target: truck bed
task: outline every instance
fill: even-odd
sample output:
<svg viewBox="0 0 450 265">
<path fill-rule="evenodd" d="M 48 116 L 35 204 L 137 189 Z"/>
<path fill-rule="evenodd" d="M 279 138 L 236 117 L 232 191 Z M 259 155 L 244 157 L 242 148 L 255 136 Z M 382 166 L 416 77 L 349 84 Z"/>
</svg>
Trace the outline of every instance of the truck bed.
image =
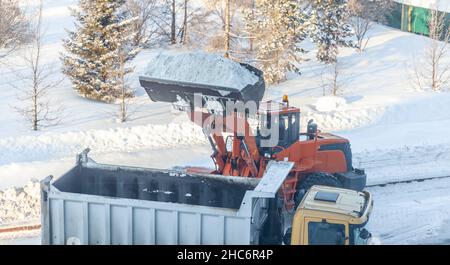
<svg viewBox="0 0 450 265">
<path fill-rule="evenodd" d="M 284 162 L 274 162 L 267 170 L 267 177 L 260 181 L 255 179 L 209 175 L 190 175 L 183 172 L 99 164 L 92 160 L 84 153 L 78 157 L 77 164 L 65 174 L 55 181 L 50 177 L 41 182 L 42 243 L 59 245 L 70 244 L 111 244 L 115 245 L 150 244 L 182 244 L 258 244 L 259 232 L 267 217 L 267 208 L 268 200 L 275 197 L 280 186 L 292 168 L 292 163 Z"/>
</svg>

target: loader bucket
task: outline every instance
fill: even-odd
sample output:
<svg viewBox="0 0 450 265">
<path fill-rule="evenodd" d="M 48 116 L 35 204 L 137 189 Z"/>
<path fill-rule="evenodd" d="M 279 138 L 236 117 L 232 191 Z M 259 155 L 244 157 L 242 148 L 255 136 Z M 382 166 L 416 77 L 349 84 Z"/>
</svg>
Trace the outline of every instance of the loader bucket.
<svg viewBox="0 0 450 265">
<path fill-rule="evenodd" d="M 199 93 L 202 97 L 204 105 L 206 101 L 216 101 L 225 106 L 228 101 L 236 102 L 240 101 L 246 103 L 252 101 L 256 103 L 258 107 L 265 93 L 265 82 L 261 71 L 247 64 L 240 64 L 249 70 L 259 77 L 259 80 L 256 84 L 247 86 L 241 90 L 233 88 L 207 85 L 203 84 L 192 83 L 169 80 L 158 79 L 149 77 L 141 76 L 140 81 L 141 86 L 145 89 L 150 98 L 155 102 L 163 102 L 175 104 L 181 101 L 188 103 L 192 107 L 194 103 L 194 95 Z"/>
</svg>

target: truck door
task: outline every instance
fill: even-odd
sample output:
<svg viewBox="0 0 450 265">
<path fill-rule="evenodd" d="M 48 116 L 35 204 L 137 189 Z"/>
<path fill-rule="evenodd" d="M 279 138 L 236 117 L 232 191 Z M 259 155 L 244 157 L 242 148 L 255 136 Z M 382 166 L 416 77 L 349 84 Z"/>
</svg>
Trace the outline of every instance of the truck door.
<svg viewBox="0 0 450 265">
<path fill-rule="evenodd" d="M 305 221 L 304 241 L 306 245 L 349 245 L 349 233 L 348 224 L 335 220 L 315 218 L 306 218 Z"/>
</svg>

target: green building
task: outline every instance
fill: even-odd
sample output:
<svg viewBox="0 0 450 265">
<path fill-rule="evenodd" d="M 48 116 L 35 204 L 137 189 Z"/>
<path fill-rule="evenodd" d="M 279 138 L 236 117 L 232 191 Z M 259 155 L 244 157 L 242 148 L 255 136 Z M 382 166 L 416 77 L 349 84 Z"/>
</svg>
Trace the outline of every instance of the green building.
<svg viewBox="0 0 450 265">
<path fill-rule="evenodd" d="M 392 12 L 388 17 L 388 25 L 395 28 L 414 33 L 424 35 L 429 35 L 428 22 L 430 14 L 430 10 L 434 10 L 436 9 L 447 14 L 447 22 L 450 26 L 450 0 L 394 0 L 394 8 Z"/>
</svg>

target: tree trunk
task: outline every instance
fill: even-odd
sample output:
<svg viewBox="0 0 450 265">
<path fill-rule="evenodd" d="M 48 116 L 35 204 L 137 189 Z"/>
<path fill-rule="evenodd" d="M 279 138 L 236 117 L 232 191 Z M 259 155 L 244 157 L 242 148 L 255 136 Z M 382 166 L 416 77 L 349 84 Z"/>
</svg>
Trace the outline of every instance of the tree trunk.
<svg viewBox="0 0 450 265">
<path fill-rule="evenodd" d="M 226 2 L 226 8 L 225 13 L 226 11 L 225 17 L 226 15 L 225 22 L 225 58 L 230 58 L 230 49 L 231 35 L 230 37 L 231 31 L 231 0 L 225 0 Z"/>
<path fill-rule="evenodd" d="M 171 30 L 171 44 L 176 44 L 176 0 L 172 0 L 172 13 Z"/>
<path fill-rule="evenodd" d="M 34 131 L 38 131 L 38 111 L 37 96 L 37 92 L 35 87 L 33 93 L 34 93 L 33 98 L 33 103 L 32 116 L 33 114 L 32 121 L 32 128 Z"/>
<path fill-rule="evenodd" d="M 127 108 L 127 101 L 126 103 L 127 97 L 127 90 L 125 80 L 125 70 L 126 72 L 125 65 L 125 57 L 124 52 L 122 47 L 119 51 L 119 57 L 120 63 L 119 76 L 121 89 L 121 93 L 120 114 L 120 120 L 122 123 L 126 122 L 128 117 Z"/>
<path fill-rule="evenodd" d="M 249 38 L 250 44 L 250 51 L 253 52 L 254 50 L 254 41 L 253 36 L 250 36 L 250 40 Z M 252 12 L 252 17 L 254 17 L 255 4 L 255 0 L 252 0 L 252 7 L 251 7 L 252 9 L 251 14 Z"/>
<path fill-rule="evenodd" d="M 181 40 L 183 44 L 186 44 L 187 40 L 187 35 L 188 25 L 187 21 L 188 17 L 188 1 L 190 0 L 184 0 L 184 16 L 183 27 L 182 36 L 182 40 Z"/>
</svg>

